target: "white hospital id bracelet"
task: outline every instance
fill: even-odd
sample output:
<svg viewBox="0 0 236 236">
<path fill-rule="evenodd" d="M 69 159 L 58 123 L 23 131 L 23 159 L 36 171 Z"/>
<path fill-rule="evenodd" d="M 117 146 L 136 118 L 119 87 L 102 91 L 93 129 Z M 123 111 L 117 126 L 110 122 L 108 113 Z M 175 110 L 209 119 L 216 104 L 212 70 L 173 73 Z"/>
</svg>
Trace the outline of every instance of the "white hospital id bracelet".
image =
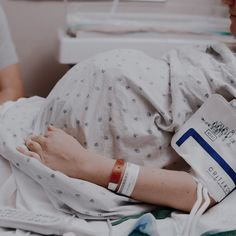
<svg viewBox="0 0 236 236">
<path fill-rule="evenodd" d="M 131 196 L 132 193 L 134 189 L 138 176 L 140 168 L 138 165 L 130 163 L 127 163 L 127 164 L 124 175 L 123 176 L 120 186 L 117 192 L 118 193 L 127 196 Z"/>
</svg>

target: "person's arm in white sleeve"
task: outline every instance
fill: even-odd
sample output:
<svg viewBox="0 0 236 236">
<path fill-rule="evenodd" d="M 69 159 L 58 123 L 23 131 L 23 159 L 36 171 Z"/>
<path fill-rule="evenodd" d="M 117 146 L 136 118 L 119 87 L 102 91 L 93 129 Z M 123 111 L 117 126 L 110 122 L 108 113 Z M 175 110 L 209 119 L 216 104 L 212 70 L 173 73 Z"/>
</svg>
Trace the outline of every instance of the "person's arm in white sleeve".
<svg viewBox="0 0 236 236">
<path fill-rule="evenodd" d="M 23 84 L 21 78 L 20 68 L 14 46 L 11 37 L 8 27 L 7 21 L 4 13 L 1 7 L 0 8 L 0 104 L 4 103 L 6 101 L 11 100 L 15 100 L 23 96 Z"/>
</svg>

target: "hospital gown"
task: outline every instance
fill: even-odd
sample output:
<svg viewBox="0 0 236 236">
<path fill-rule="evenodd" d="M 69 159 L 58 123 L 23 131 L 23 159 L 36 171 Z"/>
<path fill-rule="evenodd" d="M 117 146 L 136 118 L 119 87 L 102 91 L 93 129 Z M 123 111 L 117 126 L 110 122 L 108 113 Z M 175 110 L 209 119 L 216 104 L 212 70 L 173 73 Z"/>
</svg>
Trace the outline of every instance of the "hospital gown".
<svg viewBox="0 0 236 236">
<path fill-rule="evenodd" d="M 30 134 L 43 134 L 50 123 L 64 130 L 73 136 L 85 147 L 110 158 L 123 158 L 136 164 L 158 168 L 182 169 L 185 163 L 173 150 L 170 146 L 170 141 L 173 134 L 202 104 L 212 93 L 222 94 L 226 99 L 231 100 L 236 96 L 236 63 L 232 53 L 223 44 L 209 47 L 189 48 L 172 51 L 160 59 L 154 59 L 140 51 L 125 49 L 112 51 L 100 54 L 73 67 L 57 84 L 46 99 L 38 98 L 32 98 L 16 102 L 3 114 L 0 130 L 0 154 L 11 163 L 13 172 L 20 194 L 16 195 L 16 205 L 29 209 L 35 209 L 38 202 L 44 205 L 40 210 L 47 212 L 58 211 L 74 214 L 83 219 L 113 219 L 142 212 L 149 211 L 154 207 L 137 202 L 126 197 L 117 195 L 104 188 L 85 181 L 73 179 L 44 166 L 36 160 L 27 158 L 15 150 L 16 146 L 24 144 L 24 139 Z M 29 198 L 30 191 L 34 197 L 33 201 L 24 201 Z"/>
</svg>

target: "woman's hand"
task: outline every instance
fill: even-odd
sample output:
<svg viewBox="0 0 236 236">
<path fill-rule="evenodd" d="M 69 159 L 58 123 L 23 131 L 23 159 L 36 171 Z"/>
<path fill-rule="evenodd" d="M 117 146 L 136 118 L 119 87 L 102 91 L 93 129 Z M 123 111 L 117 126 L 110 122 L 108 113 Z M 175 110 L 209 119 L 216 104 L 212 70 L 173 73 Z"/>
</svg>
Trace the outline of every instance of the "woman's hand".
<svg viewBox="0 0 236 236">
<path fill-rule="evenodd" d="M 26 139 L 26 144 L 28 150 L 21 147 L 16 148 L 18 151 L 30 157 L 36 158 L 51 169 L 60 171 L 69 176 L 75 178 L 86 179 L 84 172 L 86 168 L 88 163 L 92 161 L 93 155 L 83 148 L 77 140 L 71 136 L 67 134 L 62 130 L 49 125 L 47 132 L 42 136 L 32 136 Z"/>
<path fill-rule="evenodd" d="M 47 132 L 42 136 L 33 136 L 29 137 L 26 141 L 27 150 L 21 146 L 16 149 L 23 154 L 30 157 L 35 158 L 42 162 L 45 165 L 54 170 L 60 171 L 66 175 L 71 177 L 85 180 L 102 186 L 107 187 L 112 168 L 115 162 L 113 159 L 109 159 L 105 157 L 87 150 L 74 138 L 66 133 L 62 130 L 54 127 L 49 125 Z"/>
</svg>

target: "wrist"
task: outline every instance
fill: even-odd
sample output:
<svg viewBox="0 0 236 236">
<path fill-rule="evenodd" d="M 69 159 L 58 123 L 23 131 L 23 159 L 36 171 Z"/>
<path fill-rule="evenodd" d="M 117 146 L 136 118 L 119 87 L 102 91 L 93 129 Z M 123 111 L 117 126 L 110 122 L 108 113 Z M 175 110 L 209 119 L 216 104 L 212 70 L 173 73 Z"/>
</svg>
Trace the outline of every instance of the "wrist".
<svg viewBox="0 0 236 236">
<path fill-rule="evenodd" d="M 115 162 L 115 160 L 107 158 L 103 156 L 87 151 L 85 158 L 85 161 L 83 166 L 79 168 L 80 170 L 78 174 L 81 177 L 76 177 L 85 180 L 104 187 L 107 187 L 109 182 L 111 172 Z"/>
<path fill-rule="evenodd" d="M 125 160 L 121 159 L 117 159 L 112 169 L 112 171 L 110 175 L 109 182 L 107 188 L 112 191 L 117 192 L 121 183 L 123 177 L 124 171 L 126 167 L 126 163 Z"/>
</svg>

